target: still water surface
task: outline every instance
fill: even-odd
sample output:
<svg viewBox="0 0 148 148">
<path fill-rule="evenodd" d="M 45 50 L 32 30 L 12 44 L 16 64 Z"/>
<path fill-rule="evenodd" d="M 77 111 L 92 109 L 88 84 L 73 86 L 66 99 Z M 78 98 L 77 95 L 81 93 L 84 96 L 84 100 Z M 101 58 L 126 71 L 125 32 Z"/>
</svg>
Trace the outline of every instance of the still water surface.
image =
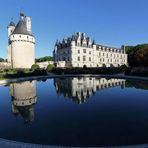
<svg viewBox="0 0 148 148">
<path fill-rule="evenodd" d="M 0 138 L 30 143 L 53 145 L 72 146 L 105 146 L 139 144 L 143 144 L 148 143 L 148 83 L 144 82 L 132 81 L 117 79 L 93 78 L 85 77 L 80 78 L 59 78 L 49 79 L 45 81 L 29 81 L 18 83 L 14 83 L 4 87 L 0 87 Z"/>
</svg>

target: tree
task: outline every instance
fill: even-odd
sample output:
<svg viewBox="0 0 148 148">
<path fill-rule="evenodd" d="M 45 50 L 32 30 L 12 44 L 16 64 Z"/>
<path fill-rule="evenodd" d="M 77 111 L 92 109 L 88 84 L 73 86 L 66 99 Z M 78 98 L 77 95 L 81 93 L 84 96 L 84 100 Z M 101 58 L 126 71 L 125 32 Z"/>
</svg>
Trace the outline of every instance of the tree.
<svg viewBox="0 0 148 148">
<path fill-rule="evenodd" d="M 140 67 L 144 67 L 142 66 L 148 67 L 148 44 L 140 44 L 142 45 L 132 46 L 126 46 L 126 52 L 128 55 L 128 61 L 129 65 L 135 67 L 139 66 Z"/>
<path fill-rule="evenodd" d="M 49 56 L 47 56 L 40 58 L 36 59 L 36 62 L 40 62 L 51 61 L 53 60 L 53 57 Z"/>
<path fill-rule="evenodd" d="M 0 62 L 4 62 L 5 60 L 2 58 L 0 58 Z"/>
</svg>

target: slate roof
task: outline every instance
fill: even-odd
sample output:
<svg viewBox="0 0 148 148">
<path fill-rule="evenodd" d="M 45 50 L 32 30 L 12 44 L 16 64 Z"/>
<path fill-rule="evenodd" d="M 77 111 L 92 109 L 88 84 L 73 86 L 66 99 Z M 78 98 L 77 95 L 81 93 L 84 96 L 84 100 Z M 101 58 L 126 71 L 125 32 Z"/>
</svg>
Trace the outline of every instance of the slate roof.
<svg viewBox="0 0 148 148">
<path fill-rule="evenodd" d="M 15 26 L 15 24 L 12 20 L 9 25 L 10 26 Z"/>
<path fill-rule="evenodd" d="M 104 46 L 105 50 L 106 48 L 113 49 L 121 50 L 121 48 L 117 48 L 108 46 L 97 44 L 97 48 L 101 47 L 102 49 Z"/>
<path fill-rule="evenodd" d="M 22 34 L 34 36 L 29 32 L 27 30 L 26 25 L 26 21 L 24 20 L 20 20 L 16 26 L 14 32 L 11 34 Z"/>
</svg>

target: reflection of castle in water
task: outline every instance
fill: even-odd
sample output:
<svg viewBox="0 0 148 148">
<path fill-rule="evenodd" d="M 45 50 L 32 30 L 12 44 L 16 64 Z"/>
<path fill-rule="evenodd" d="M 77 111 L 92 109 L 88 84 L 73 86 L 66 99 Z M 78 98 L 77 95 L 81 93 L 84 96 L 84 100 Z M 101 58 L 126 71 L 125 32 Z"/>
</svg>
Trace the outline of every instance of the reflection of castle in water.
<svg viewBox="0 0 148 148">
<path fill-rule="evenodd" d="M 36 95 L 36 81 L 31 81 L 33 82 L 25 81 L 27 82 L 16 83 L 10 84 L 10 90 L 12 98 L 12 110 L 13 114 L 17 116 L 17 115 L 21 114 L 21 115 L 24 119 L 25 123 L 26 123 L 30 122 L 34 120 L 34 104 L 35 104 L 37 100 Z"/>
<path fill-rule="evenodd" d="M 67 97 L 71 99 L 79 104 L 80 104 L 87 101 L 86 100 L 91 96 L 94 95 L 96 91 L 116 86 L 121 86 L 123 89 L 125 85 L 125 80 L 119 79 L 112 79 L 100 78 L 88 77 L 84 77 L 82 78 L 56 78 L 54 79 L 54 83 L 57 93 L 64 96 L 65 97 Z"/>
</svg>

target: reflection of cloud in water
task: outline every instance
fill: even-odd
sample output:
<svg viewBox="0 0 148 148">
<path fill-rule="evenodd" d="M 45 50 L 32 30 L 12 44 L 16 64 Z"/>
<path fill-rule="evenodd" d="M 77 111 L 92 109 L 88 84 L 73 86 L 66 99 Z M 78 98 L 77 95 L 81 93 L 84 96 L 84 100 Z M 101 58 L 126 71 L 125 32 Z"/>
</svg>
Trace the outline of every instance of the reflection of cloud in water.
<svg viewBox="0 0 148 148">
<path fill-rule="evenodd" d="M 125 82 L 125 80 L 119 79 L 114 79 L 96 78 L 85 77 L 81 78 L 56 78 L 54 79 L 54 83 L 57 93 L 57 94 L 62 95 L 66 98 L 70 98 L 71 99 L 79 104 L 86 102 L 88 98 L 89 98 L 93 95 L 94 95 L 96 91 L 116 86 L 122 86 L 120 87 L 124 88 Z"/>
<path fill-rule="evenodd" d="M 10 84 L 10 91 L 12 98 L 12 111 L 14 115 L 18 116 L 20 113 L 21 115 L 24 119 L 25 123 L 26 123 L 30 122 L 34 120 L 34 104 L 35 104 L 37 100 L 36 95 L 36 81 L 31 81 L 33 82 L 25 81 L 27 82 L 16 83 Z"/>
</svg>

